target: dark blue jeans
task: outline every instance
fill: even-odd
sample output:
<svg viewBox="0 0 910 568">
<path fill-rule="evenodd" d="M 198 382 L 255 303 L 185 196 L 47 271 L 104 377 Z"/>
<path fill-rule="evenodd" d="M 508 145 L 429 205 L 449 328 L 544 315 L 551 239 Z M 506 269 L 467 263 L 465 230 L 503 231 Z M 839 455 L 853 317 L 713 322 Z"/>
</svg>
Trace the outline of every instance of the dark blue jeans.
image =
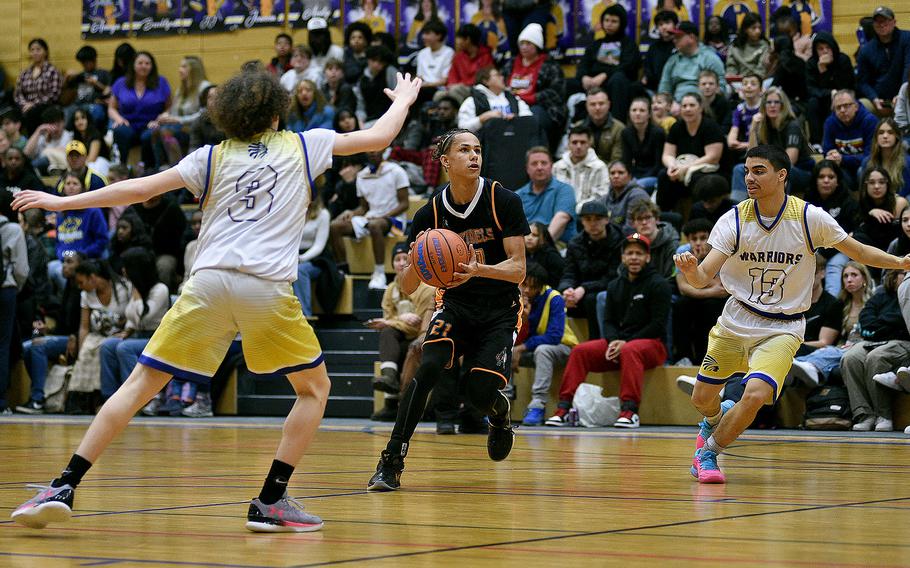
<svg viewBox="0 0 910 568">
<path fill-rule="evenodd" d="M 55 360 L 66 352 L 68 341 L 68 336 L 46 336 L 23 342 L 23 356 L 31 381 L 30 401 L 44 401 L 44 393 L 45 383 L 48 371 L 48 359 Z"/>
<path fill-rule="evenodd" d="M 2 287 L 0 291 L 0 410 L 7 408 L 7 391 L 10 385 L 10 351 L 15 323 L 17 287 Z"/>
</svg>

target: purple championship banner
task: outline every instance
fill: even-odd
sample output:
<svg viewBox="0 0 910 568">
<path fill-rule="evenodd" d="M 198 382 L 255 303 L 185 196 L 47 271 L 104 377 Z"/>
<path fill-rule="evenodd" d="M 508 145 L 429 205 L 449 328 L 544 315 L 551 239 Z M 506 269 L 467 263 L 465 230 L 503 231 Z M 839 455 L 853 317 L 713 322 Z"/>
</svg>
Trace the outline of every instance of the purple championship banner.
<svg viewBox="0 0 910 568">
<path fill-rule="evenodd" d="M 190 0 L 132 0 L 132 18 L 129 24 L 128 28 L 133 35 L 149 36 L 170 35 L 174 33 L 188 30 L 192 23 L 192 19 L 184 16 L 184 6 Z"/>
<path fill-rule="evenodd" d="M 129 33 L 129 24 L 131 19 L 130 0 L 83 0 L 81 32 L 83 38 L 123 37 Z"/>
<path fill-rule="evenodd" d="M 374 33 L 381 32 L 394 33 L 396 23 L 396 2 L 392 0 L 357 0 L 344 2 L 344 26 L 353 22 L 362 20 L 368 24 Z"/>
<path fill-rule="evenodd" d="M 288 23 L 294 27 L 305 27 L 308 21 L 314 17 L 320 17 L 326 20 L 329 26 L 337 25 L 340 14 L 340 0 L 292 0 L 289 4 L 288 17 Z"/>
<path fill-rule="evenodd" d="M 399 45 L 403 53 L 413 52 L 423 48 L 423 43 L 419 31 L 424 23 L 432 17 L 433 6 L 435 5 L 435 16 L 446 25 L 448 31 L 445 44 L 453 47 L 456 29 L 456 17 L 455 0 L 401 0 L 400 33 Z M 466 22 L 463 15 L 461 20 Z"/>
</svg>

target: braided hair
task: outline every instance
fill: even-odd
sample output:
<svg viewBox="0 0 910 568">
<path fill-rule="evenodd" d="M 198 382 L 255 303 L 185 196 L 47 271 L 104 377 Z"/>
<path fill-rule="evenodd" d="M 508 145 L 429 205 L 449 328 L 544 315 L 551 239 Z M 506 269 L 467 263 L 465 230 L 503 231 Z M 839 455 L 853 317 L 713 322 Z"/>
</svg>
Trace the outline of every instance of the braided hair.
<svg viewBox="0 0 910 568">
<path fill-rule="evenodd" d="M 463 133 L 475 134 L 468 129 L 456 128 L 455 129 L 449 130 L 438 139 L 437 144 L 432 156 L 433 160 L 438 160 L 448 152 L 456 136 Z"/>
</svg>

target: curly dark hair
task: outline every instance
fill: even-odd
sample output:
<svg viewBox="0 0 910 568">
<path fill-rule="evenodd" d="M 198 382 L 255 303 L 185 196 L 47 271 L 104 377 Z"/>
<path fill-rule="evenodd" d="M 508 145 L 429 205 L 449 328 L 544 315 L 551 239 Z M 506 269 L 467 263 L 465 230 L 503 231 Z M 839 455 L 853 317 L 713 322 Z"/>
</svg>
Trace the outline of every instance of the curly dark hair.
<svg viewBox="0 0 910 568">
<path fill-rule="evenodd" d="M 275 117 L 284 119 L 289 105 L 289 95 L 274 76 L 264 71 L 248 71 L 235 75 L 220 87 L 211 115 L 213 122 L 230 138 L 248 140 L 270 128 Z"/>
</svg>

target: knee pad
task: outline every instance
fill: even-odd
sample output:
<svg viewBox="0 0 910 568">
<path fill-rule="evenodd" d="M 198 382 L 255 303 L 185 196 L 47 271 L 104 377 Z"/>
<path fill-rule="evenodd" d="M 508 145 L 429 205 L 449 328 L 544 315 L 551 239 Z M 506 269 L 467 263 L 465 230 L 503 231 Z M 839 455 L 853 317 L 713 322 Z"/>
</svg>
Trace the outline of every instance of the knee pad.
<svg viewBox="0 0 910 568">
<path fill-rule="evenodd" d="M 420 367 L 438 375 L 446 368 L 450 367 L 453 361 L 454 355 L 454 344 L 450 341 L 435 341 L 423 345 L 423 350 Z"/>
</svg>

